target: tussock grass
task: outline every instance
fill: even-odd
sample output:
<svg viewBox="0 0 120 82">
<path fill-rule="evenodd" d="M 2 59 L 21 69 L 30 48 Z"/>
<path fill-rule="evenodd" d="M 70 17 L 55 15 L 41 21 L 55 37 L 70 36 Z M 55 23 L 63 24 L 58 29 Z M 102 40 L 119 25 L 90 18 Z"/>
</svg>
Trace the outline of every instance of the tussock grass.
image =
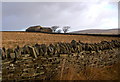
<svg viewBox="0 0 120 82">
<path fill-rule="evenodd" d="M 120 63 L 118 63 L 111 66 L 107 66 L 102 68 L 94 68 L 86 67 L 86 69 L 82 70 L 79 74 L 79 80 L 81 77 L 81 81 L 82 79 L 87 80 L 120 80 L 120 70 L 119 72 L 120 68 Z"/>
<path fill-rule="evenodd" d="M 57 34 L 53 34 L 37 33 L 21 32 L 2 32 L 2 45 L 0 45 L 0 47 L 3 46 L 8 47 L 6 48 L 11 47 L 16 47 L 17 45 L 22 46 L 26 45 L 27 44 L 32 45 L 36 43 L 43 44 L 49 44 L 59 42 L 71 42 L 74 38 L 74 40 L 79 41 L 79 40 L 85 43 L 97 43 L 104 40 L 107 41 L 109 41 L 114 40 L 119 38 L 117 37 L 104 37 L 100 36 L 102 37 L 98 36 L 100 37 L 95 36 L 79 35 L 69 35 Z"/>
</svg>

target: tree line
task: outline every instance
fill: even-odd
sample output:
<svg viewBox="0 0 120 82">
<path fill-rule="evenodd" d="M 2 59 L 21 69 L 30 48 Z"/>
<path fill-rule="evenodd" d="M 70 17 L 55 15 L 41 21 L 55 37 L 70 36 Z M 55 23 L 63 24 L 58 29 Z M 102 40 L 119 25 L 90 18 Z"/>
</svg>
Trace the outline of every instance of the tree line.
<svg viewBox="0 0 120 82">
<path fill-rule="evenodd" d="M 51 28 L 54 33 L 61 33 L 63 31 L 64 33 L 67 33 L 69 30 L 70 29 L 70 26 L 65 26 L 62 29 L 58 29 L 58 28 L 60 28 L 59 26 L 53 26 Z M 58 29 L 58 30 L 57 29 Z"/>
</svg>

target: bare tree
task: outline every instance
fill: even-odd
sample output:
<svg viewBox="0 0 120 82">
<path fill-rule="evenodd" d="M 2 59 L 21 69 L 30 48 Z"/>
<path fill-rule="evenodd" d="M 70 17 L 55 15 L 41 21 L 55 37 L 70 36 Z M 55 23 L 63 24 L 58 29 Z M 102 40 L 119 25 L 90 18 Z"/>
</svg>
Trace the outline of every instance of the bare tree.
<svg viewBox="0 0 120 82">
<path fill-rule="evenodd" d="M 52 26 L 51 28 L 54 33 L 58 27 L 59 29 L 59 26 Z"/>
<path fill-rule="evenodd" d="M 61 33 L 62 30 L 60 28 L 57 32 L 57 33 Z"/>
<path fill-rule="evenodd" d="M 67 32 L 70 28 L 70 26 L 64 26 L 63 28 L 63 32 L 66 33 L 67 33 Z"/>
</svg>

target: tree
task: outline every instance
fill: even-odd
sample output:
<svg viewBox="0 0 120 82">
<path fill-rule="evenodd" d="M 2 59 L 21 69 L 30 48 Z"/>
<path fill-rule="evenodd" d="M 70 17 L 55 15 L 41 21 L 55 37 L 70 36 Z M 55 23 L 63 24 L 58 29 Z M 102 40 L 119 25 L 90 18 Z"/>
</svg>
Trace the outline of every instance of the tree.
<svg viewBox="0 0 120 82">
<path fill-rule="evenodd" d="M 61 33 L 62 30 L 60 28 L 57 32 L 57 33 Z"/>
<path fill-rule="evenodd" d="M 54 33 L 58 27 L 59 29 L 59 26 L 52 26 L 51 28 Z"/>
<path fill-rule="evenodd" d="M 63 32 L 66 33 L 67 33 L 67 32 L 70 28 L 70 26 L 64 26 L 63 28 Z"/>
</svg>

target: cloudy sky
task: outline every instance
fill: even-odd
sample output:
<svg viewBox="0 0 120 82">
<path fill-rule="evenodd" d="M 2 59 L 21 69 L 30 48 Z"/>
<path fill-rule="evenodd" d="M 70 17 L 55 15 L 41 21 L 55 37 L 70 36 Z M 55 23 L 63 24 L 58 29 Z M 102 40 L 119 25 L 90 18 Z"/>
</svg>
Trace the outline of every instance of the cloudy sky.
<svg viewBox="0 0 120 82">
<path fill-rule="evenodd" d="M 88 29 L 107 29 L 118 28 L 118 3 L 116 2 L 103 1 L 100 1 L 96 2 L 3 2 L 2 5 L 2 30 L 5 31 L 18 31 L 25 30 L 27 27 L 35 25 L 46 26 L 52 26 L 56 25 L 61 27 L 65 26 L 69 26 L 71 27 L 70 31 L 74 31 Z"/>
</svg>

